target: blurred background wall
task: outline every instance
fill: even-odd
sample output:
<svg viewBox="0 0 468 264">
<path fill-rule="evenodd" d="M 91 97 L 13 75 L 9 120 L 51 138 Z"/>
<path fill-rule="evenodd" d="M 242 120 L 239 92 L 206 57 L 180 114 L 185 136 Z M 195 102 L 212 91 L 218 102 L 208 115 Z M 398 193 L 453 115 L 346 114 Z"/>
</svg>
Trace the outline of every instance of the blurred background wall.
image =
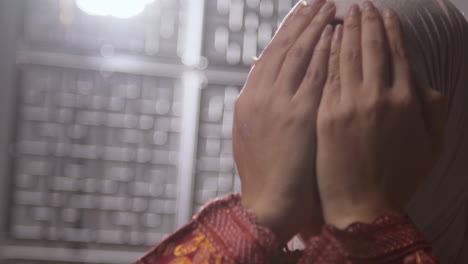
<svg viewBox="0 0 468 264">
<path fill-rule="evenodd" d="M 466 18 L 466 15 L 468 11 L 468 1 L 464 0 L 453 0 L 452 3 L 454 3 L 464 14 Z"/>
<path fill-rule="evenodd" d="M 0 85 L 0 165 L 1 225 L 0 258 L 3 263 L 131 263 L 143 255 L 146 251 L 189 220 L 207 200 L 239 189 L 231 148 L 231 134 L 234 102 L 246 78 L 252 58 L 267 45 L 281 20 L 294 4 L 291 0 L 0 0 Z"/>
<path fill-rule="evenodd" d="M 19 264 L 52 263 L 132 263 L 151 247 L 185 223 L 209 199 L 239 190 L 239 182 L 232 156 L 231 137 L 234 101 L 243 85 L 249 70 L 252 56 L 259 54 L 269 42 L 279 23 L 296 1 L 289 0 L 0 0 L 0 263 Z M 453 0 L 463 11 L 468 12 L 468 1 Z"/>
</svg>

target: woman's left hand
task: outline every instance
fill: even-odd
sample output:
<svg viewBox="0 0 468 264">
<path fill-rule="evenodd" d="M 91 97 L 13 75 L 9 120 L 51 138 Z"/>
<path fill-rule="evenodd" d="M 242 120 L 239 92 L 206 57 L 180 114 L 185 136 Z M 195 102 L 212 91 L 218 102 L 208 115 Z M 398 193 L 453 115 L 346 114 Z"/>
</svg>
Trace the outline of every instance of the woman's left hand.
<svg viewBox="0 0 468 264">
<path fill-rule="evenodd" d="M 338 227 L 343 228 L 354 222 L 370 222 L 380 215 L 387 213 L 400 213 L 403 207 L 422 180 L 430 171 L 441 153 L 446 117 L 446 102 L 441 94 L 418 82 L 412 73 L 405 51 L 399 19 L 394 11 L 387 9 L 383 18 L 371 2 L 366 2 L 362 11 L 355 4 L 345 18 L 343 36 L 333 41 L 327 82 L 325 86 L 318 114 L 318 137 L 317 174 L 325 221 Z"/>
</svg>

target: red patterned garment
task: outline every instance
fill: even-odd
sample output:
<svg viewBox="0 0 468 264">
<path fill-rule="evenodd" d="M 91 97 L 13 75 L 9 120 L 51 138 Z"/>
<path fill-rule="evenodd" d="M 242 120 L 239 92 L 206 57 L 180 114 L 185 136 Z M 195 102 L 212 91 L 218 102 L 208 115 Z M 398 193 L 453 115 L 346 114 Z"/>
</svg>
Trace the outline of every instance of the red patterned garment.
<svg viewBox="0 0 468 264">
<path fill-rule="evenodd" d="M 330 225 L 325 225 L 320 235 L 312 238 L 306 243 L 305 251 L 293 251 L 283 250 L 277 241 L 274 234 L 267 228 L 256 224 L 256 218 L 254 213 L 243 208 L 240 203 L 240 195 L 232 194 L 226 197 L 212 201 L 208 204 L 195 216 L 191 222 L 164 240 L 138 261 L 134 264 L 232 264 L 294 263 L 305 264 L 309 263 L 318 264 L 353 264 L 358 263 L 433 264 L 437 262 L 429 246 L 408 217 L 396 216 L 381 216 L 371 224 L 355 223 L 344 230 L 340 230 Z"/>
</svg>

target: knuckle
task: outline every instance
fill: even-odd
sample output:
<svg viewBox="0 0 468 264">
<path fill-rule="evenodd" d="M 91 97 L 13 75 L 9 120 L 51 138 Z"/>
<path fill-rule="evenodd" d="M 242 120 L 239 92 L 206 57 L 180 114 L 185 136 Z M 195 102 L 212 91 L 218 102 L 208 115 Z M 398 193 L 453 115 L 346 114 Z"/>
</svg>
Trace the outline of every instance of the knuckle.
<svg viewBox="0 0 468 264">
<path fill-rule="evenodd" d="M 323 16 L 319 15 L 315 17 L 314 17 L 309 27 L 312 28 L 322 28 L 326 25 L 326 21 L 327 17 L 326 15 Z"/>
<path fill-rule="evenodd" d="M 387 31 L 391 34 L 389 35 L 394 35 L 399 33 L 400 31 L 400 26 L 398 22 L 393 18 L 391 18 L 386 20 L 385 24 Z"/>
<path fill-rule="evenodd" d="M 330 111 L 325 111 L 327 112 L 322 112 L 318 115 L 317 120 L 317 124 L 319 130 L 324 131 L 324 132 L 334 128 L 335 127 L 337 123 L 337 119 L 335 113 Z"/>
<path fill-rule="evenodd" d="M 344 25 L 344 30 L 349 31 L 355 31 L 359 29 L 360 25 L 360 21 L 359 21 L 355 19 L 348 19 Z"/>
<path fill-rule="evenodd" d="M 310 69 L 306 72 L 305 79 L 307 83 L 317 84 L 321 84 L 324 78 L 325 74 L 325 69 L 322 68 L 324 67 L 312 67 L 312 69 Z"/>
<path fill-rule="evenodd" d="M 330 47 L 325 45 L 318 45 L 314 50 L 314 56 L 321 56 L 328 57 L 328 55 L 330 52 Z"/>
<path fill-rule="evenodd" d="M 283 37 L 285 38 L 279 39 L 277 43 L 279 48 L 289 48 L 294 41 L 292 38 L 288 37 Z"/>
<path fill-rule="evenodd" d="M 402 53 L 401 55 L 401 48 L 399 44 L 394 41 L 390 41 L 389 43 L 389 47 L 392 54 L 392 56 L 394 56 L 401 57 Z"/>
<path fill-rule="evenodd" d="M 327 81 L 330 83 L 339 82 L 340 80 L 340 75 L 338 71 L 330 71 L 328 74 Z"/>
<path fill-rule="evenodd" d="M 260 58 L 267 60 L 266 58 L 268 58 L 272 56 L 273 43 L 270 43 L 263 51 L 261 54 Z"/>
<path fill-rule="evenodd" d="M 403 50 L 402 32 L 399 23 L 395 22 L 391 22 L 387 21 L 385 24 L 386 31 L 388 32 L 389 40 L 392 51 L 400 51 L 400 55 Z"/>
<path fill-rule="evenodd" d="M 306 50 L 304 47 L 297 45 L 295 45 L 288 51 L 287 56 L 291 58 L 300 58 L 304 56 L 305 56 Z"/>
<path fill-rule="evenodd" d="M 356 119 L 355 111 L 351 108 L 345 106 L 344 108 L 337 110 L 336 109 L 325 112 L 319 115 L 317 120 L 317 124 L 320 130 L 329 132 L 333 130 L 340 129 L 340 130 L 344 127 L 346 127 Z"/>
<path fill-rule="evenodd" d="M 363 44 L 362 44 L 365 49 L 376 50 L 380 50 L 384 48 L 384 41 L 381 39 L 376 38 L 372 38 L 367 41 L 363 42 Z"/>
<path fill-rule="evenodd" d="M 388 64 L 388 63 L 383 56 L 376 56 L 373 60 L 373 66 L 375 69 L 379 69 L 379 71 L 382 71 Z M 376 85 L 381 86 L 386 84 L 387 83 L 387 79 L 381 78 L 376 78 L 375 82 L 374 80 L 374 85 Z"/>
<path fill-rule="evenodd" d="M 265 50 L 265 53 L 269 55 L 267 56 L 271 56 L 276 53 L 281 52 L 287 51 L 293 42 L 293 39 L 289 37 L 283 37 L 279 36 L 279 37 L 272 40 Z"/>
<path fill-rule="evenodd" d="M 319 132 L 321 131 L 325 133 L 329 131 L 326 131 L 333 127 L 334 121 L 330 113 L 325 113 L 323 114 L 319 114 L 317 118 L 317 128 Z"/>
<path fill-rule="evenodd" d="M 403 107 L 408 107 L 412 106 L 415 102 L 415 99 L 413 95 L 409 92 L 402 92 L 398 97 L 397 95 L 396 102 L 397 100 L 397 105 Z"/>
<path fill-rule="evenodd" d="M 339 56 L 339 54 L 340 50 L 336 47 L 332 47 L 330 50 L 330 56 L 333 58 L 335 58 Z"/>
<path fill-rule="evenodd" d="M 296 119 L 301 126 L 309 125 L 309 124 L 312 120 L 311 107 L 307 105 L 301 105 L 303 106 L 299 107 L 298 108 L 296 111 Z"/>
<path fill-rule="evenodd" d="M 294 17 L 295 21 L 297 19 L 302 19 L 300 20 L 306 19 L 308 18 L 310 14 L 309 14 L 305 8 L 302 8 L 302 9 L 298 11 L 298 12 Z"/>
<path fill-rule="evenodd" d="M 383 100 L 375 98 L 373 98 L 362 104 L 362 106 L 361 110 L 364 116 L 369 120 L 373 120 L 378 117 L 381 117 L 383 113 L 387 108 L 388 104 Z"/>
<path fill-rule="evenodd" d="M 401 42 L 396 42 L 398 43 L 393 43 L 391 44 L 391 48 L 393 55 L 399 58 L 406 59 L 406 55 L 405 50 Z"/>
<path fill-rule="evenodd" d="M 362 19 L 364 24 L 369 23 L 376 23 L 380 19 L 378 14 L 376 13 L 378 12 L 367 12 L 363 15 Z"/>
<path fill-rule="evenodd" d="M 283 123 L 285 127 L 292 127 L 290 126 L 299 127 L 306 127 L 310 122 L 311 124 L 311 116 L 308 107 L 307 107 L 302 104 L 298 103 L 296 107 L 294 107 L 291 111 L 287 111 L 283 116 Z"/>
<path fill-rule="evenodd" d="M 400 24 L 399 16 L 397 14 L 393 9 L 389 8 L 388 7 L 385 11 L 384 9 L 384 15 L 385 19 L 384 19 L 386 24 L 391 27 L 399 28 Z"/>
<path fill-rule="evenodd" d="M 361 49 L 356 49 L 356 48 L 354 49 L 350 49 L 343 54 L 344 58 L 342 58 L 346 61 L 350 61 L 353 62 L 361 59 Z"/>
<path fill-rule="evenodd" d="M 292 22 L 293 18 L 294 17 L 290 15 L 284 19 L 280 25 L 277 31 L 281 30 L 282 29 L 287 28 Z"/>
</svg>

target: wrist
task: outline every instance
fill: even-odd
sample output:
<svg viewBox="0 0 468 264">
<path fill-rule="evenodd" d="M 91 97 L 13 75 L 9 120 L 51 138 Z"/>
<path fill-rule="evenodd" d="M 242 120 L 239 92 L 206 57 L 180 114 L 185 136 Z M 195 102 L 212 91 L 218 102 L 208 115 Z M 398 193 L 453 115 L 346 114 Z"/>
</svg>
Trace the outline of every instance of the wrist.
<svg viewBox="0 0 468 264">
<path fill-rule="evenodd" d="M 326 223 L 334 226 L 340 229 L 343 229 L 354 223 L 360 222 L 363 223 L 371 223 L 380 216 L 385 215 L 404 215 L 403 210 L 389 203 L 385 202 L 379 202 L 375 200 L 367 203 L 348 203 L 344 202 L 337 205 L 328 204 L 327 206 L 324 206 L 324 218 Z"/>
<path fill-rule="evenodd" d="M 280 244 L 285 244 L 293 237 L 296 232 L 290 228 L 293 226 L 288 221 L 288 210 L 278 203 L 276 203 L 273 201 L 269 201 L 266 203 L 259 201 L 255 203 L 247 203 L 243 200 L 240 201 L 243 207 L 255 213 L 256 217 L 256 223 L 267 228 L 274 233 L 277 239 Z"/>
</svg>

